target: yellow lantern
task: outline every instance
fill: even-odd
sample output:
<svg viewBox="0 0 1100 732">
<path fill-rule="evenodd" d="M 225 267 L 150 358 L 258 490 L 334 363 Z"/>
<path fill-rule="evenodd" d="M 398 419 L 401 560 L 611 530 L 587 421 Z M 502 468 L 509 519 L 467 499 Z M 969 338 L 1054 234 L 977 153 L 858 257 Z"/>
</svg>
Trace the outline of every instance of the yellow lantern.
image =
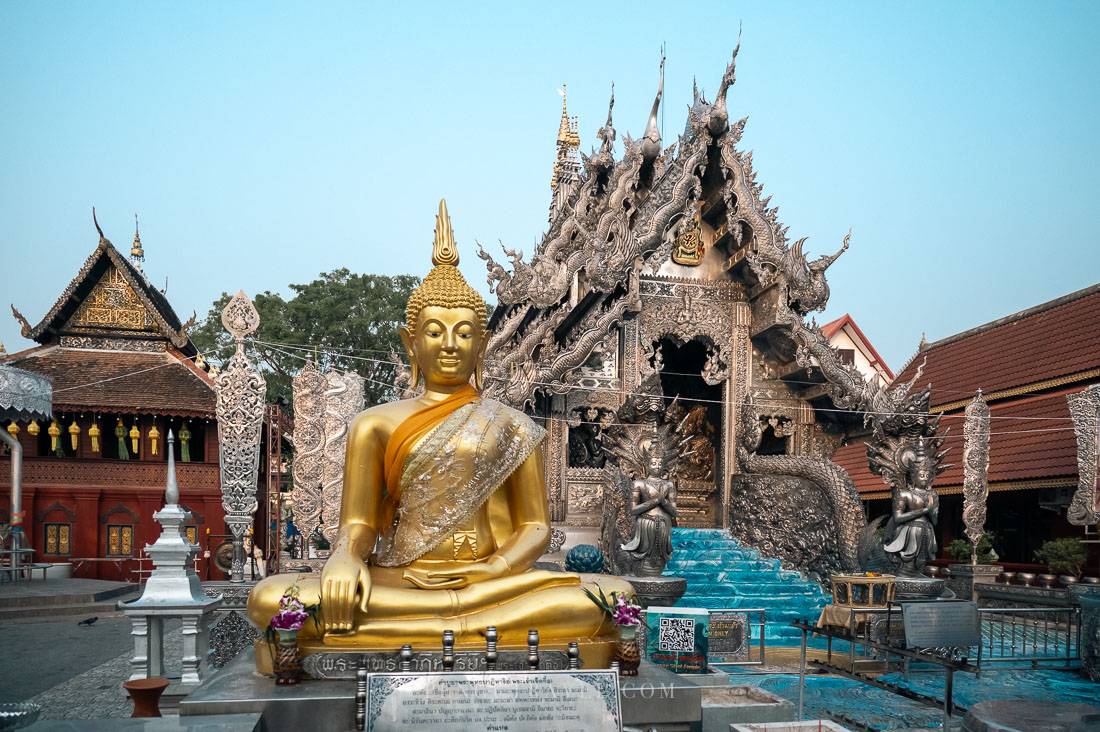
<svg viewBox="0 0 1100 732">
<path fill-rule="evenodd" d="M 96 453 L 100 452 L 99 438 L 101 434 L 101 431 L 97 424 L 94 420 L 93 423 L 90 427 L 88 432 L 90 439 L 92 452 Z"/>
<path fill-rule="evenodd" d="M 131 440 L 132 451 L 136 457 L 139 451 L 139 446 L 140 432 L 135 421 L 129 432 L 129 436 Z"/>
<path fill-rule="evenodd" d="M 7 430 L 12 437 L 17 437 L 20 431 L 20 428 L 16 422 L 17 421 L 12 420 L 7 428 Z"/>
<path fill-rule="evenodd" d="M 78 450 L 78 437 L 82 429 L 78 425 L 75 416 L 72 423 L 68 428 L 68 432 L 71 438 L 71 444 L 74 451 Z"/>
<path fill-rule="evenodd" d="M 36 421 L 32 420 L 28 426 L 28 433 L 32 436 L 36 437 L 41 432 L 40 427 Z"/>
<path fill-rule="evenodd" d="M 51 439 L 51 451 L 57 451 L 59 443 L 59 437 L 61 433 L 60 428 L 55 418 L 51 423 L 47 431 Z"/>
<path fill-rule="evenodd" d="M 148 433 L 148 435 L 150 442 L 150 449 L 151 455 L 156 456 L 158 453 L 158 442 L 160 435 L 159 431 L 154 423 Z"/>
</svg>

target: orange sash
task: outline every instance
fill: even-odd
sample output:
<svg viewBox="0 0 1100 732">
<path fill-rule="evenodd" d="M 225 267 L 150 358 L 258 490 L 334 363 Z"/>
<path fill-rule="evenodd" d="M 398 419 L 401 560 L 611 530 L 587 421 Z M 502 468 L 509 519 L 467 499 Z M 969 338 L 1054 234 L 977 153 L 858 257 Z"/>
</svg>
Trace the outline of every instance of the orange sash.
<svg viewBox="0 0 1100 732">
<path fill-rule="evenodd" d="M 381 529 L 388 527 L 393 519 L 400 501 L 402 471 L 406 460 L 414 445 L 424 436 L 442 422 L 456 410 L 481 397 L 473 386 L 467 384 L 442 401 L 419 410 L 408 417 L 395 429 L 388 441 L 384 457 L 384 478 L 386 489 L 385 503 L 383 507 Z"/>
</svg>

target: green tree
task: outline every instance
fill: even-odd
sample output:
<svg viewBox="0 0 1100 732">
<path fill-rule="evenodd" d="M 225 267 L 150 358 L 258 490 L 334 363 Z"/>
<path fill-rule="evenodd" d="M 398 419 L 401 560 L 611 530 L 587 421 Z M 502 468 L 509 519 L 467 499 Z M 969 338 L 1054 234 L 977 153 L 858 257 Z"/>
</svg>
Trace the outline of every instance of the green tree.
<svg viewBox="0 0 1100 732">
<path fill-rule="evenodd" d="M 268 382 L 268 401 L 291 400 L 291 381 L 310 357 L 323 369 L 354 370 L 364 377 L 366 406 L 392 400 L 397 367 L 387 359 L 391 351 L 405 356 L 396 330 L 404 321 L 406 303 L 411 292 L 419 283 L 419 278 L 407 275 L 387 276 L 354 274 L 342 268 L 320 275 L 310 283 L 289 285 L 293 297 L 285 299 L 277 293 L 265 292 L 255 295 L 253 302 L 260 316 L 260 328 L 246 344 L 250 355 L 263 367 Z M 209 361 L 221 365 L 233 354 L 233 341 L 220 324 L 220 313 L 231 295 L 224 293 L 213 305 L 206 318 L 191 333 L 192 340 Z"/>
</svg>

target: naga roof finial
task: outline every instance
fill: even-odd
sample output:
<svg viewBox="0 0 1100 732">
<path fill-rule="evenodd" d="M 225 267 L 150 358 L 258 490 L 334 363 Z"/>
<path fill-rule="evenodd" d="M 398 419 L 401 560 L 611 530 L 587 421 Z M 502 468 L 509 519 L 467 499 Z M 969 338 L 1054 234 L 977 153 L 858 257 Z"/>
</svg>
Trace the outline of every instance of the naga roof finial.
<svg viewBox="0 0 1100 732">
<path fill-rule="evenodd" d="M 738 40 L 729 63 L 723 76 L 709 117 L 708 127 L 712 135 L 716 138 L 725 132 L 728 128 L 728 115 L 726 97 L 729 87 L 735 83 L 736 77 L 736 60 L 739 52 L 741 39 L 741 30 L 739 26 Z"/>
<path fill-rule="evenodd" d="M 597 137 L 602 140 L 600 152 L 610 154 L 616 138 L 616 131 L 613 126 L 613 109 L 615 101 L 614 86 L 614 82 L 611 83 L 611 92 L 606 123 L 597 133 Z"/>
<path fill-rule="evenodd" d="M 99 246 L 103 246 L 110 243 L 108 239 L 106 238 L 102 229 L 98 222 L 94 205 L 92 209 L 93 218 L 93 222 L 98 233 L 99 239 Z"/>
<path fill-rule="evenodd" d="M 659 85 L 647 123 L 641 146 L 643 160 L 650 161 L 654 159 L 659 155 L 661 146 L 661 136 L 657 121 L 657 117 L 663 95 L 664 75 L 666 56 L 662 44 L 659 71 Z"/>
</svg>

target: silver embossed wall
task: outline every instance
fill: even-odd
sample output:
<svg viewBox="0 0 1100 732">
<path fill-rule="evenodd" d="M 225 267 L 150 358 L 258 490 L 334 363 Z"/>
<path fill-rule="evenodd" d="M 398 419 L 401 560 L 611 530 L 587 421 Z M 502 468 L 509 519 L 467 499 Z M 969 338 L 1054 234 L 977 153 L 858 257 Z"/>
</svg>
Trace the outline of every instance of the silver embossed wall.
<svg viewBox="0 0 1100 732">
<path fill-rule="evenodd" d="M 234 582 L 244 582 L 244 538 L 251 527 L 257 506 L 257 491 L 261 433 L 265 405 L 266 385 L 264 378 L 245 353 L 244 340 L 259 328 L 259 314 L 243 291 L 239 291 L 226 305 L 221 316 L 223 327 L 235 338 L 236 351 L 215 379 L 216 409 L 218 424 L 221 488 L 225 520 L 233 536 L 234 548 L 230 580 Z"/>
<path fill-rule="evenodd" d="M 351 421 L 364 407 L 364 380 L 356 373 L 334 371 L 322 374 L 310 360 L 293 380 L 294 430 L 295 457 L 293 467 L 293 486 L 290 496 L 293 507 L 295 524 L 305 536 L 302 558 L 292 557 L 287 561 L 290 567 L 308 565 L 318 572 L 327 553 L 310 545 L 311 537 L 324 536 L 329 542 L 335 539 L 339 524 L 347 433 Z"/>
</svg>

